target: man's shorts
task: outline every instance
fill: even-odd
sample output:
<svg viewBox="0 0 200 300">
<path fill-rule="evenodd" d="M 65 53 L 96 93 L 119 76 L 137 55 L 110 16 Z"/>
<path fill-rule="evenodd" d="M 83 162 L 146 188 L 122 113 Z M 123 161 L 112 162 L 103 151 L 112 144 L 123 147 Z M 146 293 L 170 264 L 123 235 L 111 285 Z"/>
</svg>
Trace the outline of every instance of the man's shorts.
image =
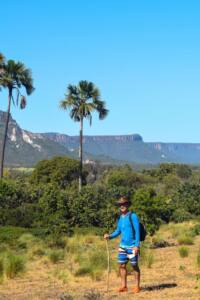
<svg viewBox="0 0 200 300">
<path fill-rule="evenodd" d="M 127 264 L 127 263 L 129 260 L 132 266 L 133 266 L 137 265 L 139 256 L 139 254 L 135 255 L 135 251 L 131 248 L 121 248 L 121 246 L 118 250 L 118 263 L 121 264 Z"/>
</svg>

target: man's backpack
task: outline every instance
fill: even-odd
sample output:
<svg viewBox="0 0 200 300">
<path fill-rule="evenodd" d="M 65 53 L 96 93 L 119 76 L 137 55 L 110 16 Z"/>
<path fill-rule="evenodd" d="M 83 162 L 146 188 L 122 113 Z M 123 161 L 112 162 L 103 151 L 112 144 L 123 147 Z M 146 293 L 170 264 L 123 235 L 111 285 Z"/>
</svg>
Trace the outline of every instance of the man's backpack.
<svg viewBox="0 0 200 300">
<path fill-rule="evenodd" d="M 140 241 L 144 241 L 146 237 L 147 234 L 145 226 L 141 223 L 139 223 L 140 229 Z M 135 231 L 132 220 L 132 213 L 129 214 L 129 219 L 131 224 L 133 235 L 134 240 L 135 238 Z"/>
</svg>

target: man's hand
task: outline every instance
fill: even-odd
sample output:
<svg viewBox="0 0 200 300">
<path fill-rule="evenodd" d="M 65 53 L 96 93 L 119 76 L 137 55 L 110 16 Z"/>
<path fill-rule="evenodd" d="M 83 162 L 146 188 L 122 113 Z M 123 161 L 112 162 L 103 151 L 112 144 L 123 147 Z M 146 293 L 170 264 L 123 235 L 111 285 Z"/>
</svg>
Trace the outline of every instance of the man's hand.
<svg viewBox="0 0 200 300">
<path fill-rule="evenodd" d="M 104 234 L 104 238 L 105 240 L 109 240 L 109 234 Z"/>
<path fill-rule="evenodd" d="M 134 247 L 132 248 L 135 252 L 135 255 L 139 254 L 140 250 L 140 248 L 138 247 Z"/>
</svg>

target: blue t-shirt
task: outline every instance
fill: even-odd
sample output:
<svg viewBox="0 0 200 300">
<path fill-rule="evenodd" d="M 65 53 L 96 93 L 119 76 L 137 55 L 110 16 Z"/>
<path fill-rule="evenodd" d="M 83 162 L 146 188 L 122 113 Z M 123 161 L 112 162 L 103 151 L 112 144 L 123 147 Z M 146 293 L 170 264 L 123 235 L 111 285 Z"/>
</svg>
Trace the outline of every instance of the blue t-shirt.
<svg viewBox="0 0 200 300">
<path fill-rule="evenodd" d="M 121 236 L 120 247 L 124 247 L 124 248 L 128 247 L 132 247 L 136 246 L 139 247 L 140 245 L 140 234 L 139 221 L 137 216 L 135 213 L 127 212 L 126 216 L 122 214 L 119 219 L 116 230 L 110 235 L 109 234 L 109 239 L 112 239 L 116 237 L 121 234 Z M 135 237 L 134 237 L 132 228 L 129 217 L 130 213 L 131 215 L 132 221 L 135 231 Z"/>
</svg>

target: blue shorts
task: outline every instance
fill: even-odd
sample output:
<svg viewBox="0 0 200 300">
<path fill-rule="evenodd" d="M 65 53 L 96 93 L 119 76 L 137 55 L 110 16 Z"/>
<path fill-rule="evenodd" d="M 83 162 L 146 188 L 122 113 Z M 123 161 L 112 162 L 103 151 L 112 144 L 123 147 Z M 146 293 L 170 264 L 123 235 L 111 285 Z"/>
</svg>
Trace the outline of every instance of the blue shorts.
<svg viewBox="0 0 200 300">
<path fill-rule="evenodd" d="M 129 260 L 132 266 L 133 266 L 137 265 L 139 256 L 139 254 L 135 255 L 134 250 L 131 248 L 121 248 L 121 246 L 118 250 L 118 263 L 121 264 L 127 264 L 127 263 Z"/>
</svg>

